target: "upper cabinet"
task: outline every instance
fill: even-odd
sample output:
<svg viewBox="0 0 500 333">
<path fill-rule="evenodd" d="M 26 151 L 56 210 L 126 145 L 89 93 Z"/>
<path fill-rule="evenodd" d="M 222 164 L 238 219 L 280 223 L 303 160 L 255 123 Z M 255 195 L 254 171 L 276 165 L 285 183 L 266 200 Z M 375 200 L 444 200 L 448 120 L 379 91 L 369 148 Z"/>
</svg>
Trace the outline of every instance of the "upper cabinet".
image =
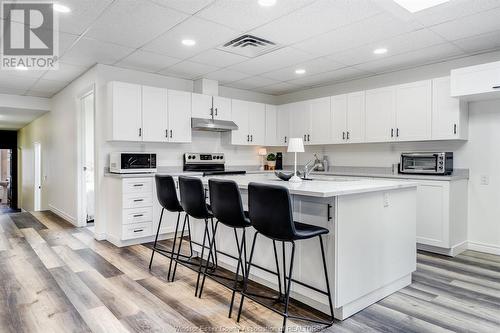
<svg viewBox="0 0 500 333">
<path fill-rule="evenodd" d="M 308 122 L 309 126 L 307 133 L 307 144 L 328 144 L 331 140 L 331 132 L 330 128 L 331 118 L 331 102 L 329 97 L 321 98 L 315 99 L 308 101 L 308 105 L 309 113 L 310 120 Z"/>
<path fill-rule="evenodd" d="M 172 142 L 191 142 L 191 93 L 185 92 L 113 81 L 108 84 L 108 97 L 111 116 L 111 131 L 108 139 L 112 141 Z"/>
<path fill-rule="evenodd" d="M 213 96 L 195 93 L 192 93 L 192 117 L 199 118 L 210 118 L 222 120 L 231 120 L 231 99 L 217 96 Z"/>
<path fill-rule="evenodd" d="M 231 144 L 238 145 L 264 145 L 266 137 L 266 108 L 265 104 L 232 99 L 232 121 L 234 121 L 238 127 L 238 130 L 233 130 L 231 133 Z"/>
<path fill-rule="evenodd" d="M 265 146 L 272 146 L 279 145 L 278 133 L 277 116 L 277 106 L 265 104 Z"/>
<path fill-rule="evenodd" d="M 396 120 L 395 124 L 396 138 L 399 141 L 412 141 L 427 140 L 431 139 L 432 96 L 432 80 L 425 80 L 396 86 Z"/>
<path fill-rule="evenodd" d="M 433 91 L 432 96 L 432 140 L 440 140 L 459 139 L 466 140 L 468 137 L 468 102 L 450 96 L 450 77 L 444 77 L 440 78 L 432 79 L 432 87 Z"/>
<path fill-rule="evenodd" d="M 365 105 L 365 138 L 366 142 L 376 142 L 393 141 L 395 136 L 396 103 L 396 91 L 394 86 L 365 91 L 366 100 Z"/>
<path fill-rule="evenodd" d="M 485 99 L 500 98 L 500 61 L 489 63 L 451 70 L 451 97 L 459 97 L 465 100 L 474 100 Z"/>
<path fill-rule="evenodd" d="M 290 136 L 290 121 L 291 115 L 290 108 L 291 110 L 290 104 L 285 104 L 277 106 L 277 136 L 278 140 L 277 145 L 284 146 L 288 145 L 289 140 Z"/>
<path fill-rule="evenodd" d="M 331 127 L 332 125 L 331 138 L 332 142 L 337 143 L 352 143 L 363 142 L 365 137 L 365 91 L 333 96 L 331 98 Z"/>
</svg>

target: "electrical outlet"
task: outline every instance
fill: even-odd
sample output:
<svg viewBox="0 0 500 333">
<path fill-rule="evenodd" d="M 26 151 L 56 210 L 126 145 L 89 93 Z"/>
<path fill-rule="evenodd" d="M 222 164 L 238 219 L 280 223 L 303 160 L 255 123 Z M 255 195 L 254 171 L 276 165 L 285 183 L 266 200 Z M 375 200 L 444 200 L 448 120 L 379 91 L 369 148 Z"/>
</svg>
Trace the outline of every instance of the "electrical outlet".
<svg viewBox="0 0 500 333">
<path fill-rule="evenodd" d="M 487 175 L 481 175 L 480 178 L 480 184 L 483 185 L 489 185 L 489 176 Z"/>
<path fill-rule="evenodd" d="M 383 203 L 384 207 L 389 207 L 389 193 L 384 193 L 383 196 Z"/>
</svg>

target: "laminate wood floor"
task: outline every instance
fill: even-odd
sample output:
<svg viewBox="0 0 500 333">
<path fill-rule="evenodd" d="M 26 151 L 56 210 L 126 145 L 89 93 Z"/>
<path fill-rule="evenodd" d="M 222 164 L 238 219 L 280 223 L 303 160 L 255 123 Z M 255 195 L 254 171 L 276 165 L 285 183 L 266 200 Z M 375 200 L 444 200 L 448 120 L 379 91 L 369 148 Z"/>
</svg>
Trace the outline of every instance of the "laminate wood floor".
<svg viewBox="0 0 500 333">
<path fill-rule="evenodd" d="M 96 241 L 86 228 L 75 228 L 51 212 L 39 212 L 0 216 L 0 332 L 195 332 L 199 331 L 220 332 L 267 332 L 280 327 L 281 317 L 250 301 L 246 301 L 241 323 L 226 317 L 231 294 L 229 290 L 208 279 L 202 299 L 194 298 L 195 273 L 179 265 L 175 283 L 165 282 L 169 259 L 156 255 L 152 271 L 148 270 L 150 250 L 144 245 L 117 248 L 105 241 Z M 500 332 L 500 257 L 471 251 L 467 251 L 454 259 L 423 252 L 418 252 L 418 269 L 413 275 L 412 285 L 382 300 L 344 321 L 338 321 L 325 332 Z M 306 332 L 317 329 L 299 322 L 289 321 L 289 332 Z M 237 295 L 235 312 L 240 301 Z"/>
</svg>

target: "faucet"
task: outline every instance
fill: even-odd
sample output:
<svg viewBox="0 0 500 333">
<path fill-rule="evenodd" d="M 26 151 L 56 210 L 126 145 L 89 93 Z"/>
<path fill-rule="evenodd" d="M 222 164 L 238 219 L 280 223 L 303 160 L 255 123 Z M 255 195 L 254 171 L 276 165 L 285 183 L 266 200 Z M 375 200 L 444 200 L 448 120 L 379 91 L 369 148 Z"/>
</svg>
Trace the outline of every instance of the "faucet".
<svg viewBox="0 0 500 333">
<path fill-rule="evenodd" d="M 309 179 L 310 179 L 309 176 L 312 171 L 319 167 L 323 167 L 323 163 L 318 157 L 315 153 L 314 156 L 315 158 L 311 160 L 305 164 L 303 173 L 302 174 L 302 179 L 306 180 Z"/>
</svg>

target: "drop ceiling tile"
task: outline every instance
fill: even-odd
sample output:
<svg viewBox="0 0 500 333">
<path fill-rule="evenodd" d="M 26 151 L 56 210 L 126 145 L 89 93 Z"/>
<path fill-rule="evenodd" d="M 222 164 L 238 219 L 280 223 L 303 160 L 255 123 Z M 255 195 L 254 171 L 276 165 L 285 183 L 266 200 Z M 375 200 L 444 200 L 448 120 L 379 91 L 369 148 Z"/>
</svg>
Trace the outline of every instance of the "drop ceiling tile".
<svg viewBox="0 0 500 333">
<path fill-rule="evenodd" d="M 275 95 L 280 95 L 286 93 L 292 92 L 298 90 L 302 88 L 301 86 L 289 83 L 281 82 L 280 83 L 274 84 L 267 86 L 254 89 L 253 90 L 258 92 L 270 94 Z"/>
<path fill-rule="evenodd" d="M 25 95 L 30 96 L 36 97 L 49 98 L 55 95 L 54 94 L 54 93 L 46 91 L 36 91 L 30 90 L 26 92 Z"/>
<path fill-rule="evenodd" d="M 260 76 L 253 76 L 251 77 L 234 82 L 231 82 L 231 83 L 227 85 L 234 88 L 243 89 L 247 89 L 249 90 L 274 84 L 277 84 L 281 82 L 264 77 Z"/>
<path fill-rule="evenodd" d="M 372 73 L 355 68 L 351 67 L 344 68 L 327 72 L 296 79 L 286 82 L 302 86 L 312 86 L 323 85 L 340 81 L 353 79 L 362 77 L 372 75 Z"/>
<path fill-rule="evenodd" d="M 248 60 L 249 58 L 239 55 L 215 49 L 211 49 L 203 52 L 189 59 L 191 61 L 197 62 L 199 63 L 211 65 L 219 67 L 225 67 Z"/>
<path fill-rule="evenodd" d="M 243 73 L 225 69 L 222 69 L 217 71 L 206 74 L 204 77 L 205 78 L 218 81 L 221 83 L 233 82 L 234 81 L 240 80 L 249 76 L 249 75 Z"/>
<path fill-rule="evenodd" d="M 188 15 L 177 11 L 160 6 L 150 2 L 140 1 L 118 0 L 105 11 L 91 27 L 85 36 L 99 40 L 136 48 L 153 39 L 187 18 Z"/>
<path fill-rule="evenodd" d="M 278 1 L 274 6 L 268 7 L 263 7 L 258 4 L 258 1 L 250 0 L 218 0 L 212 5 L 200 11 L 196 15 L 215 22 L 219 22 L 231 28 L 241 32 L 249 30 L 277 18 L 287 14 L 304 6 L 315 0 L 294 0 Z"/>
<path fill-rule="evenodd" d="M 376 73 L 380 73 L 402 69 L 446 60 L 447 59 L 459 56 L 465 54 L 458 47 L 450 43 L 446 43 L 438 45 L 413 51 L 406 53 L 389 57 L 379 60 L 356 65 L 355 67 L 362 70 L 371 71 Z"/>
<path fill-rule="evenodd" d="M 339 69 L 346 66 L 338 62 L 325 58 L 317 58 L 312 60 L 304 62 L 275 71 L 270 72 L 262 74 L 262 76 L 276 80 L 281 81 L 287 81 L 303 77 L 334 70 Z M 299 75 L 295 73 L 295 70 L 300 68 L 301 69 L 305 69 L 307 73 Z"/>
<path fill-rule="evenodd" d="M 67 85 L 68 85 L 68 82 L 51 80 L 41 79 L 40 78 L 30 89 L 30 91 L 43 92 L 45 92 L 53 95 L 62 89 Z"/>
<path fill-rule="evenodd" d="M 437 33 L 446 39 L 452 41 L 484 33 L 500 30 L 500 6 L 498 8 L 465 17 L 452 21 L 430 27 L 431 30 Z"/>
<path fill-rule="evenodd" d="M 66 13 L 59 13 L 59 31 L 78 35 L 84 32 L 90 25 L 112 2 L 112 0 L 62 0 L 57 2 L 70 8 L 72 12 Z"/>
<path fill-rule="evenodd" d="M 203 76 L 208 73 L 216 71 L 218 69 L 217 67 L 201 64 L 196 63 L 188 61 L 184 61 L 170 67 L 160 71 L 159 74 L 170 75 L 186 79 L 195 79 Z"/>
<path fill-rule="evenodd" d="M 59 62 L 59 68 L 56 70 L 52 70 L 46 71 L 42 78 L 43 79 L 52 80 L 56 81 L 71 82 L 86 71 L 88 67 Z"/>
<path fill-rule="evenodd" d="M 366 62 L 373 61 L 408 52 L 444 43 L 447 42 L 443 38 L 427 29 L 420 29 L 415 31 L 406 33 L 395 37 L 371 43 L 358 47 L 329 55 L 327 58 L 344 64 L 350 66 Z M 378 48 L 385 48 L 389 51 L 385 54 L 374 54 L 373 51 Z"/>
<path fill-rule="evenodd" d="M 19 75 L 13 71 L 2 71 L 0 78 L 0 87 L 15 89 L 20 90 L 28 90 L 37 80 L 37 78 L 31 77 L 24 75 Z"/>
<path fill-rule="evenodd" d="M 150 72 L 157 72 L 165 68 L 173 65 L 181 61 L 180 59 L 174 58 L 156 53 L 141 50 L 137 50 L 114 65 L 126 68 L 143 71 Z"/>
<path fill-rule="evenodd" d="M 295 49 L 291 47 L 284 47 L 241 63 L 228 67 L 231 69 L 250 74 L 257 75 L 306 61 L 315 57 L 312 55 L 300 50 Z"/>
<path fill-rule="evenodd" d="M 71 48 L 71 47 L 77 40 L 79 36 L 72 34 L 67 33 L 59 32 L 58 36 L 59 44 L 59 56 L 61 56 L 67 51 Z"/>
<path fill-rule="evenodd" d="M 0 82 L 0 94 L 5 94 L 20 95 L 24 95 L 27 90 L 28 89 L 12 88 L 14 87 L 4 86 Z"/>
<path fill-rule="evenodd" d="M 319 0 L 309 5 L 280 18 L 255 29 L 251 33 L 280 44 L 286 45 L 298 42 L 308 38 L 363 19 L 367 18 L 380 12 L 380 8 L 376 5 L 374 1 L 366 0 L 351 1 L 349 0 L 338 0 L 334 1 L 326 0 Z"/>
<path fill-rule="evenodd" d="M 352 48 L 377 41 L 390 38 L 408 32 L 421 29 L 422 25 L 414 21 L 407 21 L 399 19 L 390 14 L 385 13 L 381 13 L 366 19 L 309 39 L 300 43 L 294 44 L 294 47 L 314 54 L 318 56 L 326 55 Z"/>
<path fill-rule="evenodd" d="M 108 64 L 113 64 L 133 52 L 133 49 L 124 46 L 103 42 L 88 38 L 82 38 L 64 55 L 60 58 L 62 62 L 89 67 L 95 63 Z"/>
<path fill-rule="evenodd" d="M 161 6 L 172 8 L 185 13 L 189 14 L 193 14 L 197 12 L 203 8 L 208 6 L 216 0 L 180 0 L 182 1 L 176 0 L 150 0 L 153 2 Z"/>
<path fill-rule="evenodd" d="M 191 17 L 165 33 L 153 41 L 143 47 L 144 50 L 155 52 L 171 56 L 176 58 L 185 59 L 193 56 L 205 50 L 213 48 L 230 40 L 237 36 L 238 32 L 216 23 L 195 17 Z M 196 45 L 192 46 L 185 46 L 180 42 L 184 39 L 192 39 L 196 41 Z"/>
<path fill-rule="evenodd" d="M 453 43 L 466 52 L 472 53 L 480 51 L 489 50 L 500 48 L 500 30 L 495 31 L 487 33 L 453 41 Z"/>
</svg>

